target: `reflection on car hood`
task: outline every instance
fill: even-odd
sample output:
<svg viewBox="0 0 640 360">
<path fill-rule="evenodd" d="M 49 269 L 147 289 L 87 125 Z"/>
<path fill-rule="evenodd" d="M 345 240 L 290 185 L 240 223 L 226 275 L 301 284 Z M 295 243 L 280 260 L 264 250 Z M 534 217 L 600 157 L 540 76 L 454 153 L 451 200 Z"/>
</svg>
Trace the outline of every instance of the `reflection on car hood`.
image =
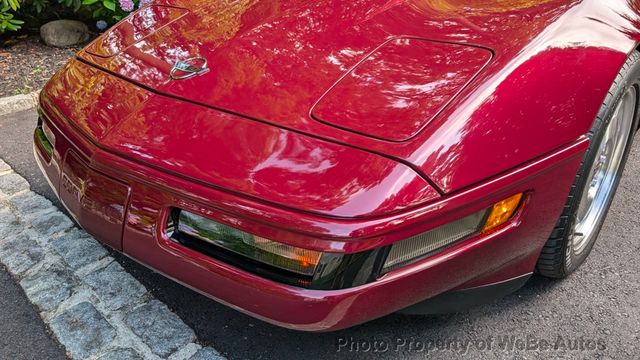
<svg viewBox="0 0 640 360">
<path fill-rule="evenodd" d="M 54 77 L 44 89 L 42 99 L 44 110 L 53 120 L 70 124 L 101 148 L 135 161 L 144 163 L 192 181 L 298 210 L 336 217 L 347 218 L 380 216 L 414 207 L 439 197 L 439 193 L 409 167 L 385 157 L 259 122 L 245 119 L 216 110 L 152 93 L 78 61 L 72 61 Z"/>
<path fill-rule="evenodd" d="M 528 100 L 521 106 L 505 107 L 526 86 L 532 87 L 536 81 L 522 81 L 535 72 L 544 85 L 568 71 L 561 64 L 611 56 L 602 47 L 585 56 L 581 51 L 571 51 L 575 44 L 586 48 L 590 38 L 610 30 L 603 18 L 617 16 L 604 2 L 571 0 L 448 1 L 422 0 L 248 0 L 226 1 L 194 0 L 158 0 L 153 7 L 144 8 L 78 54 L 82 60 L 153 91 L 293 131 L 363 149 L 411 164 L 446 194 L 517 166 L 557 147 L 576 134 L 562 132 L 560 113 L 539 114 L 558 103 L 600 97 L 600 84 L 609 81 L 609 68 L 591 77 L 597 83 L 578 91 L 568 83 L 552 92 L 527 89 Z M 169 75 L 175 63 L 198 55 L 208 60 L 209 72 L 188 79 L 171 81 Z M 544 129 L 563 136 L 513 145 L 510 139 L 529 137 Z M 557 66 L 544 66 L 551 59 L 562 59 Z M 594 111 L 581 105 L 587 117 Z M 493 145 L 484 147 L 487 138 Z"/>
</svg>

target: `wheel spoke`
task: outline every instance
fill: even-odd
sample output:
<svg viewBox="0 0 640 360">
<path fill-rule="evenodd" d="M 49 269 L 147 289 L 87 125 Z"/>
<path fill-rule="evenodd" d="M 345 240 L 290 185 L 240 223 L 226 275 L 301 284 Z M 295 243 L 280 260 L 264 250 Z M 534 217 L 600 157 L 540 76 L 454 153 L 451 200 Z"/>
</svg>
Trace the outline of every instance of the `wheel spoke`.
<svg viewBox="0 0 640 360">
<path fill-rule="evenodd" d="M 637 95 L 635 87 L 631 87 L 621 100 L 605 130 L 589 173 L 585 187 L 581 196 L 575 222 L 571 244 L 572 251 L 576 254 L 582 253 L 593 239 L 597 228 L 603 219 L 615 189 L 616 180 L 620 175 L 620 169 L 630 134 L 637 103 Z"/>
</svg>

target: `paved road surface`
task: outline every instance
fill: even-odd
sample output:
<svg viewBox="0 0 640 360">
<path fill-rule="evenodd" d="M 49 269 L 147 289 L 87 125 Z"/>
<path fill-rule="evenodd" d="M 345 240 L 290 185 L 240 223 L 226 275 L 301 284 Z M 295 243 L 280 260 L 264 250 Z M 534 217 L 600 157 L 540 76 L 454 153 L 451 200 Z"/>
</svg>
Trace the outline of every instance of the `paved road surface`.
<svg viewBox="0 0 640 360">
<path fill-rule="evenodd" d="M 564 281 L 550 281 L 536 276 L 521 290 L 496 303 L 471 309 L 463 313 L 432 317 L 413 317 L 393 315 L 348 330 L 325 334 L 308 334 L 281 329 L 253 319 L 199 295 L 121 256 L 116 257 L 124 267 L 191 326 L 204 344 L 214 343 L 217 350 L 230 359 L 258 358 L 263 359 L 278 359 L 294 354 L 311 358 L 367 358 L 372 356 L 372 345 L 379 350 L 374 357 L 424 358 L 427 353 L 434 358 L 458 358 L 465 354 L 488 359 L 508 357 L 528 358 L 567 357 L 591 358 L 596 357 L 627 359 L 636 358 L 640 352 L 640 241 L 640 208 L 636 194 L 640 188 L 640 140 L 636 145 L 611 213 L 590 258 L 580 271 Z M 37 169 L 31 153 L 30 139 L 36 113 L 28 110 L 8 119 L 0 119 L 0 156 L 31 183 L 34 190 L 52 199 L 52 194 Z M 0 307 L 0 334 L 14 328 L 17 324 L 1 321 L 7 310 Z M 454 350 L 429 350 L 429 344 L 442 345 Z M 0 286 L 6 287 L 6 281 L 0 276 Z M 502 349 L 511 345 L 513 350 Z"/>
<path fill-rule="evenodd" d="M 22 290 L 13 280 L 4 267 L 0 266 L 0 359 L 18 359 L 22 360 L 31 359 L 35 360 L 44 359 L 57 360 L 66 358 L 64 349 L 56 342 L 51 339 L 45 326 L 41 321 L 34 306 L 27 300 Z"/>
<path fill-rule="evenodd" d="M 65 351 L 58 343 L 50 338 L 49 331 L 42 322 L 35 307 L 27 299 L 22 290 L 2 265 L 0 265 L 0 359 L 52 359 L 65 359 Z M 0 146 L 0 158 L 12 148 L 19 142 L 14 142 L 14 134 L 9 132 L 22 130 L 15 121 L 19 119 L 21 121 L 32 114 L 25 112 L 24 116 L 0 117 L 0 136 L 2 144 Z M 23 153 L 21 158 L 26 158 L 27 154 Z M 21 144 L 25 143 L 23 135 Z M 19 124 L 24 126 L 24 121 Z M 30 174 L 35 175 L 35 171 Z"/>
</svg>

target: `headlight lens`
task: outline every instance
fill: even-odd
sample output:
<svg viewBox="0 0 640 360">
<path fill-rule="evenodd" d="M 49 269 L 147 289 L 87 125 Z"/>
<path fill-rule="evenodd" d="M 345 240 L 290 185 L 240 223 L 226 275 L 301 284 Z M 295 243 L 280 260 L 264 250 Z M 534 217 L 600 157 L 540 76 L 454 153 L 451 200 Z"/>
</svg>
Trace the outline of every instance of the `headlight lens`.
<svg viewBox="0 0 640 360">
<path fill-rule="evenodd" d="M 51 130 L 47 122 L 45 120 L 42 125 L 43 132 L 47 140 L 48 140 L 52 147 L 56 147 L 55 146 L 56 139 L 54 134 Z"/>
<path fill-rule="evenodd" d="M 336 289 L 360 285 L 374 280 L 380 275 L 407 265 L 431 255 L 469 237 L 481 234 L 485 235 L 503 228 L 519 213 L 525 198 L 524 193 L 519 193 L 471 215 L 391 245 L 354 254 L 330 254 L 296 247 L 251 234 L 190 212 L 174 208 L 166 226 L 166 233 L 175 241 L 187 247 L 212 257 L 265 277 L 293 285 L 317 289 Z"/>
<path fill-rule="evenodd" d="M 185 211 L 180 211 L 174 226 L 179 234 L 185 234 L 245 257 L 279 268 L 307 276 L 312 276 L 320 260 L 322 253 L 311 250 L 299 248 L 266 239 L 213 221 L 204 217 Z"/>
<path fill-rule="evenodd" d="M 43 117 L 41 115 L 38 120 L 38 125 L 36 128 L 34 133 L 35 137 L 35 141 L 40 147 L 48 158 L 48 160 L 52 157 L 56 139 L 54 134 L 49 127 L 46 121 L 43 121 Z"/>
</svg>

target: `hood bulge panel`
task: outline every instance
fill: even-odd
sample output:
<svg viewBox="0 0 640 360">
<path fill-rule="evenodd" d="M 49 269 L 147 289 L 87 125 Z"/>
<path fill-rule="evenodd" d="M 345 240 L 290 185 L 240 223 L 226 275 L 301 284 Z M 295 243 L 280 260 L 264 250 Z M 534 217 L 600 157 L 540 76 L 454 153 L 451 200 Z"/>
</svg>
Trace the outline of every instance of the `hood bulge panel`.
<svg viewBox="0 0 640 360">
<path fill-rule="evenodd" d="M 482 48 L 410 38 L 398 38 L 390 41 L 375 51 L 337 83 L 319 102 L 313 109 L 312 114 L 316 119 L 345 129 L 381 139 L 396 141 L 404 141 L 414 136 L 425 126 L 472 80 L 491 58 L 491 51 Z"/>
</svg>

